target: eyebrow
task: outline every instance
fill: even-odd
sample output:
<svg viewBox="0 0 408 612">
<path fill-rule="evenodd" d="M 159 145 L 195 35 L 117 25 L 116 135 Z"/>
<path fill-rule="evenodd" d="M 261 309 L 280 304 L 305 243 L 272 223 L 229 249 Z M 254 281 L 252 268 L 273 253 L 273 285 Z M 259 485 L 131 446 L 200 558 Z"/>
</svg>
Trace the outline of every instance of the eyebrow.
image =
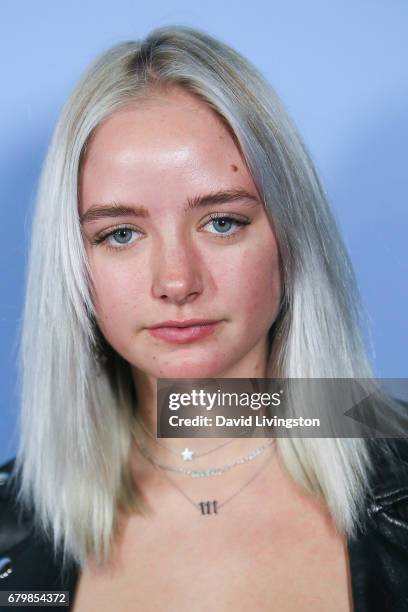
<svg viewBox="0 0 408 612">
<path fill-rule="evenodd" d="M 114 202 L 103 204 L 94 204 L 79 218 L 82 225 L 89 222 L 105 218 L 128 216 L 150 218 L 150 213 L 146 207 L 129 203 Z M 193 209 L 206 207 L 211 205 L 220 204 L 241 200 L 247 200 L 256 205 L 261 205 L 259 198 L 242 188 L 237 190 L 227 190 L 214 192 L 203 195 L 198 195 L 192 198 L 188 198 L 184 211 L 187 212 Z"/>
</svg>

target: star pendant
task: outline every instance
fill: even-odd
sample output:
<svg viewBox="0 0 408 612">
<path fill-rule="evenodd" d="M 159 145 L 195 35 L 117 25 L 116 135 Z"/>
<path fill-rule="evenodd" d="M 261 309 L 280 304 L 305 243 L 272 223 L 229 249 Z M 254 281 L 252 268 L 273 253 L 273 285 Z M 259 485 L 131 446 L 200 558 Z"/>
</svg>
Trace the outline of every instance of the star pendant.
<svg viewBox="0 0 408 612">
<path fill-rule="evenodd" d="M 194 453 L 194 451 L 192 451 L 187 448 L 185 448 L 184 451 L 181 452 L 182 457 L 184 461 L 191 461 Z"/>
</svg>

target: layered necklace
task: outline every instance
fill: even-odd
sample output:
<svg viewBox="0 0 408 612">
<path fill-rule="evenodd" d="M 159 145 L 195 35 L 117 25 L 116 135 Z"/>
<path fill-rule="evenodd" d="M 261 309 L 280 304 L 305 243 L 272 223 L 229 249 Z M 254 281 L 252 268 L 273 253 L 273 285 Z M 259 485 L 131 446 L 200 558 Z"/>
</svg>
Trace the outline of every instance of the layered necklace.
<svg viewBox="0 0 408 612">
<path fill-rule="evenodd" d="M 254 481 L 257 476 L 263 471 L 269 461 L 270 457 L 268 456 L 259 469 L 236 491 L 229 497 L 221 502 L 215 499 L 196 502 L 165 472 L 172 472 L 181 474 L 195 478 L 200 477 L 204 477 L 221 476 L 231 469 L 255 459 L 268 449 L 272 449 L 275 438 L 269 438 L 267 442 L 244 456 L 239 458 L 232 462 L 219 467 L 215 467 L 204 470 L 194 470 L 176 467 L 156 462 L 143 444 L 139 440 L 135 439 L 137 445 L 141 453 L 162 476 L 192 505 L 203 515 L 209 516 L 219 514 L 220 509 L 226 505 Z M 140 429 L 159 446 L 176 455 L 184 461 L 188 461 L 212 453 L 235 440 L 234 438 L 202 453 L 197 453 L 187 448 L 181 453 L 175 451 L 163 443 L 159 443 L 157 439 L 145 428 L 140 419 L 136 418 L 136 422 Z"/>
</svg>

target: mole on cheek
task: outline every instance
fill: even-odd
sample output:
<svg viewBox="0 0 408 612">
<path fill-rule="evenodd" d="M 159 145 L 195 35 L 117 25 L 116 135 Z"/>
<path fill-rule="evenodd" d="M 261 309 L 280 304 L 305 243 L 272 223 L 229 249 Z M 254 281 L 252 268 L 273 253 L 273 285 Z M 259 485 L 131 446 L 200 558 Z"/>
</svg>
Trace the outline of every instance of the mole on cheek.
<svg viewBox="0 0 408 612">
<path fill-rule="evenodd" d="M 238 167 L 234 164 L 232 164 L 231 167 L 233 172 L 237 172 L 238 171 Z"/>
</svg>

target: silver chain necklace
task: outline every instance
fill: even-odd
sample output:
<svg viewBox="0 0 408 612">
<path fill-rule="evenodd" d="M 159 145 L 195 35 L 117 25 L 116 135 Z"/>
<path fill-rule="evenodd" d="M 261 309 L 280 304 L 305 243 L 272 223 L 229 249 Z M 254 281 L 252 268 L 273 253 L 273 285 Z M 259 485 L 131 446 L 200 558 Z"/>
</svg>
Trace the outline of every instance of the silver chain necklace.
<svg viewBox="0 0 408 612">
<path fill-rule="evenodd" d="M 265 444 L 255 449 L 245 456 L 238 459 L 231 463 L 228 463 L 223 466 L 214 468 L 210 468 L 203 470 L 195 470 L 172 466 L 156 462 L 152 457 L 143 442 L 137 441 L 139 448 L 143 455 L 164 471 L 168 471 L 185 475 L 195 478 L 200 477 L 205 477 L 220 476 L 231 469 L 237 466 L 255 459 L 266 450 L 265 449 L 272 444 L 274 440 L 273 438 L 269 438 Z M 136 424 L 140 425 L 140 421 L 136 420 Z"/>
<path fill-rule="evenodd" d="M 144 425 L 141 419 L 136 418 L 136 422 L 151 439 L 159 446 L 167 450 L 177 457 L 181 457 L 185 461 L 190 461 L 196 458 L 208 455 L 225 446 L 237 439 L 238 438 L 232 438 L 232 439 L 222 443 L 211 449 L 207 451 L 199 453 L 190 449 L 187 447 L 181 452 L 174 450 L 163 443 L 159 442 L 152 434 Z"/>
<path fill-rule="evenodd" d="M 193 478 L 220 476 L 222 475 L 231 469 L 237 466 L 255 459 L 259 456 L 274 442 L 274 438 L 269 438 L 267 443 L 259 447 L 252 451 L 247 455 L 238 459 L 231 463 L 228 463 L 223 466 L 214 468 L 210 468 L 203 470 L 195 470 L 179 467 L 175 467 L 159 463 L 152 458 L 151 461 L 158 467 L 163 470 L 190 476 Z M 148 452 L 146 448 L 140 444 L 140 448 L 145 457 Z"/>
<path fill-rule="evenodd" d="M 161 469 L 159 465 L 153 462 L 151 458 L 148 456 L 146 457 L 155 469 L 160 471 L 161 475 L 165 477 L 171 485 L 177 489 L 189 503 L 195 507 L 203 515 L 211 515 L 218 514 L 220 509 L 228 503 L 247 487 L 247 486 L 253 482 L 266 466 L 269 461 L 269 457 L 268 456 L 259 469 L 234 493 L 220 504 L 218 500 L 202 501 L 197 503 L 193 500 Z M 272 439 L 273 443 L 276 439 Z M 271 445 L 268 446 L 272 449 Z"/>
</svg>

